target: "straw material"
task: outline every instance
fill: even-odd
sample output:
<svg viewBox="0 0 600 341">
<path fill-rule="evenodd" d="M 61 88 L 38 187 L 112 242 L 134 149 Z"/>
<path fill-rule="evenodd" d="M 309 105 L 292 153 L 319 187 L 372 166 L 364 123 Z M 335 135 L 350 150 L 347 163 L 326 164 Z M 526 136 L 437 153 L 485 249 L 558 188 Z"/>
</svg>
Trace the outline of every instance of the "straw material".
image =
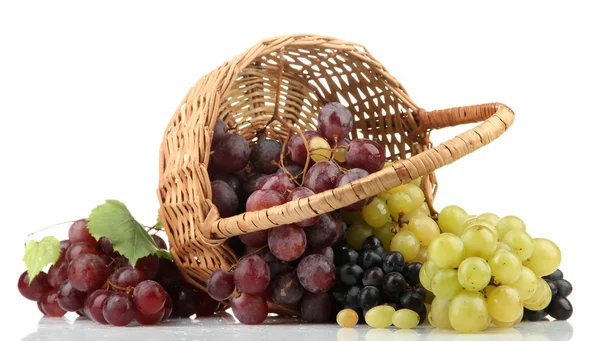
<svg viewBox="0 0 600 341">
<path fill-rule="evenodd" d="M 437 186 L 434 170 L 451 163 L 496 139 L 512 124 L 514 116 L 510 108 L 498 103 L 463 107 L 428 112 L 414 104 L 400 83 L 361 45 L 331 38 L 311 35 L 293 35 L 264 40 L 200 79 L 190 90 L 176 111 L 166 129 L 160 151 L 160 171 L 158 195 L 161 204 L 159 214 L 165 226 L 174 258 L 187 280 L 202 289 L 212 271 L 218 268 L 230 269 L 237 261 L 237 255 L 224 241 L 233 236 L 293 223 L 341 208 L 422 176 L 422 186 L 431 209 Z M 347 106 L 356 118 L 349 138 L 363 137 L 379 141 L 394 165 L 350 184 L 275 207 L 222 219 L 211 201 L 212 193 L 207 170 L 214 124 L 217 118 L 222 118 L 230 128 L 245 137 L 251 146 L 257 142 L 259 134 L 285 143 L 291 129 L 316 130 L 316 117 L 321 106 L 335 100 Z M 429 134 L 432 129 L 482 121 L 478 126 L 435 147 L 430 143 Z M 281 120 L 272 120 L 276 109 Z"/>
</svg>

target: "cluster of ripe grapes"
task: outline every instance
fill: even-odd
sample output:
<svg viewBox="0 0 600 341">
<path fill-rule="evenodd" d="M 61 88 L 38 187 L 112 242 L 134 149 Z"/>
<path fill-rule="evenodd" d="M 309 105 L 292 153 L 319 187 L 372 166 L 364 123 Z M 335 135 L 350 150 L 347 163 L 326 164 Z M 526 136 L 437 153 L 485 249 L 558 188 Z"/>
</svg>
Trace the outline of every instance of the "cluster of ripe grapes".
<svg viewBox="0 0 600 341">
<path fill-rule="evenodd" d="M 217 119 L 213 137 L 209 174 L 211 178 L 212 200 L 223 218 L 237 213 L 261 210 L 348 184 L 383 168 L 385 161 L 385 152 L 377 142 L 366 139 L 346 139 L 353 125 L 353 117 L 349 110 L 339 103 L 327 103 L 319 112 L 317 132 L 309 131 L 291 135 L 285 146 L 279 141 L 263 138 L 250 150 L 246 139 L 240 135 L 228 133 L 223 121 Z M 322 322 L 330 320 L 332 309 L 332 300 L 328 292 L 335 284 L 336 273 L 332 245 L 345 240 L 346 225 L 336 211 L 293 224 L 280 226 L 267 230 L 254 232 L 235 238 L 240 242 L 242 258 L 234 269 L 215 271 L 207 283 L 209 295 L 217 300 L 231 299 L 233 313 L 242 323 L 253 324 L 261 323 L 266 318 L 268 310 L 267 301 L 272 299 L 275 303 L 298 308 L 302 317 L 310 322 Z M 346 207 L 347 211 L 358 212 L 373 199 L 366 199 Z"/>
<path fill-rule="evenodd" d="M 364 242 L 359 253 L 344 242 L 334 246 L 335 263 L 337 267 L 338 280 L 331 291 L 335 304 L 338 323 L 343 326 L 351 326 L 351 322 L 356 323 L 370 318 L 366 315 L 374 308 L 381 306 L 386 306 L 374 310 L 386 309 L 394 312 L 401 309 L 410 310 L 415 318 L 416 324 L 421 324 L 427 320 L 427 310 L 425 304 L 427 292 L 419 283 L 419 274 L 422 264 L 417 262 L 405 263 L 403 254 L 399 252 L 386 252 L 381 240 L 377 236 L 371 235 Z"/>
<path fill-rule="evenodd" d="M 434 326 L 465 332 L 481 332 L 492 323 L 500 327 L 511 327 L 527 317 L 532 319 L 549 314 L 558 319 L 569 318 L 573 308 L 565 297 L 567 290 L 558 291 L 558 285 L 565 286 L 562 279 L 549 281 L 542 277 L 556 271 L 561 259 L 559 247 L 547 239 L 530 237 L 522 220 L 513 216 L 499 217 L 491 213 L 471 217 L 459 206 L 446 206 L 438 216 L 432 217 L 420 183 L 420 178 L 334 212 L 300 222 L 240 236 L 242 258 L 235 269 L 216 271 L 208 282 L 208 294 L 218 300 L 230 299 L 235 316 L 243 323 L 259 324 L 266 318 L 270 299 L 277 303 L 300 308 L 300 315 L 308 321 L 323 322 L 336 317 L 341 326 L 350 326 L 361 320 L 374 327 L 386 327 L 393 324 L 400 328 L 411 328 L 427 320 Z M 208 170 L 212 178 L 213 202 L 223 216 L 268 208 L 338 187 L 357 180 L 392 164 L 386 163 L 384 149 L 375 141 L 360 139 L 349 141 L 346 137 L 352 127 L 352 115 L 340 103 L 329 103 L 319 111 L 318 132 L 307 131 L 292 135 L 285 145 L 273 140 L 261 139 L 251 151 L 244 137 L 227 133 L 223 121 L 217 122 L 213 143 L 214 151 Z"/>
<path fill-rule="evenodd" d="M 48 273 L 41 272 L 30 282 L 27 270 L 18 279 L 18 288 L 23 297 L 37 302 L 39 310 L 45 315 L 58 318 L 69 312 L 75 312 L 99 323 L 125 327 L 134 321 L 142 325 L 154 325 L 172 316 L 210 315 L 215 312 L 219 304 L 204 293 L 186 284 L 175 264 L 171 261 L 151 255 L 139 259 L 133 268 L 128 260 L 115 251 L 110 241 L 104 237 L 97 240 L 88 232 L 86 220 L 78 220 L 71 225 L 68 232 L 69 239 L 61 241 L 61 251 L 58 261 L 48 269 Z M 167 249 L 166 243 L 158 235 L 151 236 L 159 248 Z"/>
</svg>

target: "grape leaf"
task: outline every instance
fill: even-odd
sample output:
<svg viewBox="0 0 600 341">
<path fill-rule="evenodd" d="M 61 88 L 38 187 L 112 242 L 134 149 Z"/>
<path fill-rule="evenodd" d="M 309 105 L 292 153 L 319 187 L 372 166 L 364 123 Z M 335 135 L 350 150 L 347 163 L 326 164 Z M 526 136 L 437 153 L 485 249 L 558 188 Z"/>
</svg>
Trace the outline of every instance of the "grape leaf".
<svg viewBox="0 0 600 341">
<path fill-rule="evenodd" d="M 26 265 L 29 279 L 29 283 L 41 272 L 43 268 L 49 264 L 54 264 L 59 259 L 60 253 L 60 242 L 54 237 L 48 236 L 39 241 L 31 240 L 26 244 L 24 258 L 23 256 L 23 261 Z"/>
<path fill-rule="evenodd" d="M 164 226 L 161 220 L 160 221 L 160 217 L 158 217 L 156 223 L 154 227 L 157 230 L 163 230 L 164 228 Z"/>
<path fill-rule="evenodd" d="M 170 254 L 164 250 L 159 249 L 142 224 L 135 220 L 127 208 L 122 202 L 115 200 L 106 200 L 105 203 L 94 208 L 88 218 L 88 222 L 87 226 L 92 236 L 98 239 L 106 236 L 113 245 L 114 249 L 120 253 L 129 260 L 133 267 L 137 260 L 146 256 L 152 254 L 167 258 L 170 258 Z"/>
</svg>

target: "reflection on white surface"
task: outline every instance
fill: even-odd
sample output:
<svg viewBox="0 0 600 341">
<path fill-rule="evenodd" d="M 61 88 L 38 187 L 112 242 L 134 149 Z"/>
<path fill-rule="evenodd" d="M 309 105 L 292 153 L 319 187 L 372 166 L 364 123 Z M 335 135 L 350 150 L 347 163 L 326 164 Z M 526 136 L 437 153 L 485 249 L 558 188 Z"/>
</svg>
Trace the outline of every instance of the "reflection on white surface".
<svg viewBox="0 0 600 341">
<path fill-rule="evenodd" d="M 80 318 L 74 321 L 45 317 L 40 319 L 37 331 L 28 335 L 22 339 L 27 341 L 42 340 L 105 340 L 150 341 L 159 340 L 163 341 L 176 340 L 233 340 L 256 341 L 268 340 L 339 341 L 433 341 L 467 340 L 562 341 L 572 340 L 573 329 L 570 323 L 557 321 L 535 322 L 523 322 L 515 328 L 507 329 L 491 328 L 480 334 L 460 334 L 456 332 L 437 329 L 425 325 L 411 330 L 400 330 L 395 328 L 383 329 L 372 329 L 365 325 L 361 325 L 354 328 L 342 328 L 332 324 L 326 325 L 306 324 L 290 318 L 269 318 L 263 325 L 251 326 L 238 324 L 231 316 L 225 316 L 197 319 L 175 319 L 156 326 L 142 326 L 116 327 L 101 325 L 86 319 Z"/>
</svg>

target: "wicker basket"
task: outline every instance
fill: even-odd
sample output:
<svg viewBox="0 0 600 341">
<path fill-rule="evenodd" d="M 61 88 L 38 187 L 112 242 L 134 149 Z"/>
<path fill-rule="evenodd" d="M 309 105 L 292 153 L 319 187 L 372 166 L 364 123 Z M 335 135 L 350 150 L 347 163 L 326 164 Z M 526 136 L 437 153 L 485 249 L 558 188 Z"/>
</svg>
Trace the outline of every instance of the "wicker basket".
<svg viewBox="0 0 600 341">
<path fill-rule="evenodd" d="M 312 35 L 292 35 L 263 40 L 244 53 L 235 57 L 199 80 L 191 89 L 175 112 L 165 132 L 160 151 L 160 172 L 158 194 L 160 205 L 159 215 L 165 226 L 174 259 L 189 282 L 203 290 L 212 270 L 219 268 L 228 269 L 237 262 L 237 255 L 225 242 L 229 237 L 299 221 L 338 209 L 424 175 L 422 185 L 430 207 L 437 188 L 434 171 L 489 143 L 506 131 L 513 121 L 513 112 L 507 107 L 498 103 L 431 111 L 426 111 L 413 103 L 400 83 L 361 45 L 332 38 Z M 284 141 L 291 126 L 306 130 L 316 130 L 316 116 L 321 106 L 330 101 L 338 101 L 346 105 L 356 118 L 350 137 L 362 136 L 380 141 L 394 165 L 348 185 L 268 209 L 221 219 L 217 209 L 211 202 L 211 187 L 207 170 L 214 124 L 217 118 L 222 118 L 229 127 L 245 137 L 252 146 L 256 141 L 256 132 L 263 129 L 269 138 Z M 434 148 L 429 141 L 429 132 L 433 129 L 484 121 L 474 128 Z M 269 123 L 275 110 L 289 124 Z"/>
</svg>

